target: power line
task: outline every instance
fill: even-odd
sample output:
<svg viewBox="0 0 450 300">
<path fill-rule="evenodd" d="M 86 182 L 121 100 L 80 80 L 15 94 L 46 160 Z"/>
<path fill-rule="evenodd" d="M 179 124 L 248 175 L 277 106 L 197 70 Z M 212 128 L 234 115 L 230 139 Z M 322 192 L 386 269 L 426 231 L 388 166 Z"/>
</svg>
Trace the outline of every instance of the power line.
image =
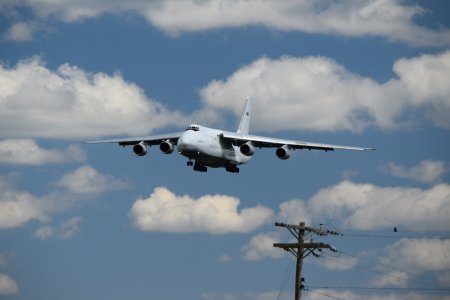
<svg viewBox="0 0 450 300">
<path fill-rule="evenodd" d="M 290 276 L 292 270 L 293 264 L 293 257 L 291 257 L 290 261 L 289 261 L 287 269 L 283 278 L 279 293 L 277 299 L 278 300 L 280 299 L 282 295 L 285 288 L 287 282 Z"/>
<path fill-rule="evenodd" d="M 435 237 L 415 236 L 399 235 L 395 233 L 391 234 L 393 235 L 369 234 L 354 234 L 342 233 L 341 236 L 344 237 L 358 237 L 377 238 L 383 238 L 402 239 L 437 239 L 444 240 L 442 239 L 447 239 L 450 237 Z"/>
<path fill-rule="evenodd" d="M 426 237 L 428 236 L 408 235 L 402 235 L 395 226 L 392 231 L 384 231 L 380 234 L 372 232 L 364 233 L 351 233 L 354 232 L 359 232 L 356 230 L 342 230 L 340 229 L 332 223 L 324 224 L 322 223 L 318 224 L 320 228 L 328 226 L 333 228 L 337 232 L 339 233 L 339 236 L 346 237 L 356 237 L 379 238 L 387 238 L 398 239 L 402 238 L 407 239 L 422 239 L 426 238 L 433 239 L 449 239 L 450 237 L 446 235 L 440 236 L 435 236 L 437 235 Z"/>
<path fill-rule="evenodd" d="M 353 267 L 363 270 L 388 276 L 389 277 L 396 278 L 404 280 L 408 280 L 428 287 L 434 287 L 428 282 L 414 278 L 412 278 L 404 276 L 396 275 L 381 271 L 376 269 L 370 268 L 365 268 L 357 265 Z M 418 272 L 415 272 L 401 269 L 397 269 L 389 265 L 379 262 L 377 263 L 383 267 L 384 267 L 393 271 L 397 271 L 415 276 L 420 276 L 425 277 L 424 275 Z M 354 255 L 350 254 L 340 251 L 337 253 L 347 256 L 357 259 L 359 259 Z M 427 278 L 428 280 L 432 280 L 431 278 Z"/>
<path fill-rule="evenodd" d="M 335 296 L 320 292 L 308 290 L 309 289 L 305 289 L 306 292 L 307 290 L 307 292 L 316 294 L 324 296 L 335 299 L 341 300 L 345 300 L 345 298 L 340 298 Z"/>
<path fill-rule="evenodd" d="M 407 270 L 399 268 L 395 268 L 390 264 L 385 264 L 378 260 L 377 264 L 382 267 L 386 268 L 390 270 L 400 272 L 409 275 L 417 277 L 418 276 L 427 281 L 416 278 L 412 278 L 409 276 L 402 276 L 398 274 L 392 274 L 378 270 L 374 269 L 370 269 L 364 268 L 360 266 L 351 266 L 353 267 L 372 272 L 381 274 L 390 277 L 397 278 L 414 282 L 427 287 L 435 288 L 434 279 L 424 274 L 419 272 L 415 272 L 411 270 Z M 325 224 L 325 226 L 331 226 L 335 231 L 340 232 L 339 237 L 362 237 L 377 238 L 416 239 L 438 239 L 442 240 L 447 238 L 444 237 L 438 237 L 410 236 L 398 235 L 398 231 L 393 232 L 392 235 L 378 234 L 354 234 L 345 232 L 343 233 L 335 226 L 331 223 Z M 337 252 L 340 254 L 344 255 L 357 259 L 359 258 L 354 255 L 350 254 L 340 251 Z M 332 257 L 336 257 L 338 256 L 333 256 L 327 253 L 323 253 L 326 255 Z M 324 227 L 324 223 L 319 225 Z"/>
<path fill-rule="evenodd" d="M 416 291 L 450 291 L 450 289 L 448 288 L 424 288 L 404 287 L 406 288 L 398 287 L 368 287 L 348 286 L 307 286 L 308 289 L 337 289 L 358 290 L 395 290 Z"/>
</svg>

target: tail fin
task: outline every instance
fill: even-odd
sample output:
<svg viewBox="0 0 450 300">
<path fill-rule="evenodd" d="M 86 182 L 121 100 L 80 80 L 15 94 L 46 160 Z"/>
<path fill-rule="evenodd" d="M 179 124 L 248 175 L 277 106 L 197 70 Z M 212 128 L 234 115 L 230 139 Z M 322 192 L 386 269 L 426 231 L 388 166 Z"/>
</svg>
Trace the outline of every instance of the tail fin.
<svg viewBox="0 0 450 300">
<path fill-rule="evenodd" d="M 243 113 L 242 114 L 239 126 L 237 130 L 237 133 L 244 134 L 249 134 L 250 113 L 251 111 L 251 96 L 246 97 L 246 101 Z"/>
</svg>

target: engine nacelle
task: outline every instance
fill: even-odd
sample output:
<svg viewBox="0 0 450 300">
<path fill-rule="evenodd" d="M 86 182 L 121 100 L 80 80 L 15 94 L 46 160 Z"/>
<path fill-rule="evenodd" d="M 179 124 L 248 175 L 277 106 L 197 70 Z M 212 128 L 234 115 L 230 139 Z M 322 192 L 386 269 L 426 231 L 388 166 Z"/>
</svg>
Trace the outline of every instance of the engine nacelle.
<svg viewBox="0 0 450 300">
<path fill-rule="evenodd" d="M 163 141 L 160 145 L 160 150 L 165 154 L 169 154 L 173 152 L 174 148 L 173 144 L 168 140 L 167 141 Z"/>
<path fill-rule="evenodd" d="M 142 141 L 138 144 L 135 144 L 133 147 L 133 152 L 138 156 L 142 156 L 146 155 L 147 151 L 147 147 L 146 143 Z"/>
<path fill-rule="evenodd" d="M 240 152 L 244 155 L 248 156 L 252 156 L 255 152 L 255 148 L 254 147 L 251 143 L 252 142 L 248 142 L 240 146 Z"/>
<path fill-rule="evenodd" d="M 283 160 L 285 160 L 289 158 L 291 154 L 291 149 L 288 145 L 284 145 L 281 147 L 277 148 L 276 153 L 277 157 Z"/>
</svg>

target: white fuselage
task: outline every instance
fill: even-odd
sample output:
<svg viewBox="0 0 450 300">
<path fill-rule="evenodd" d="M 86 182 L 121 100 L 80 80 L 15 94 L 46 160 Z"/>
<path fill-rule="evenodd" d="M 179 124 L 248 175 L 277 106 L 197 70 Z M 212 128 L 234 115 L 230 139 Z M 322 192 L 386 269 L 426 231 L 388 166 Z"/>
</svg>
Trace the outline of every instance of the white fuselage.
<svg viewBox="0 0 450 300">
<path fill-rule="evenodd" d="M 180 154 L 199 163 L 204 166 L 213 167 L 225 167 L 229 165 L 239 165 L 248 162 L 251 158 L 251 156 L 246 156 L 241 153 L 239 146 L 233 145 L 230 141 L 222 139 L 223 131 L 197 125 L 189 125 L 187 130 L 179 137 L 177 144 L 179 154 Z"/>
</svg>

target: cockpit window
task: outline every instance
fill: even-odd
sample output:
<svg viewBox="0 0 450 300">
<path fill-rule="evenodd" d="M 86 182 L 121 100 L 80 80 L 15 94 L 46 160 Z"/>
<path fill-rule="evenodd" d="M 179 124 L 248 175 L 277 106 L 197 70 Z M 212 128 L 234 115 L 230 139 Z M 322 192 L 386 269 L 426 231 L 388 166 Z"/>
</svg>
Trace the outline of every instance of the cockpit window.
<svg viewBox="0 0 450 300">
<path fill-rule="evenodd" d="M 194 125 L 189 125 L 186 130 L 188 130 L 199 131 L 199 127 Z"/>
</svg>

